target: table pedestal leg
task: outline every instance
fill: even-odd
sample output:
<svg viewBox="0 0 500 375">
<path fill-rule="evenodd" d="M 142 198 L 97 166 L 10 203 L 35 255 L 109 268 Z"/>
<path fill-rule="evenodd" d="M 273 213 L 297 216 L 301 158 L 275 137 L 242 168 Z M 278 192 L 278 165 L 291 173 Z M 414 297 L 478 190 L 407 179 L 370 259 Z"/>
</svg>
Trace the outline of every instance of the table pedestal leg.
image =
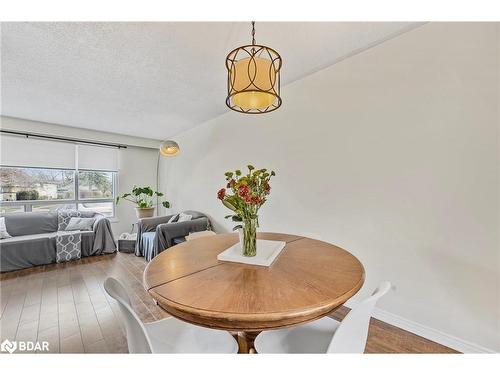
<svg viewBox="0 0 500 375">
<path fill-rule="evenodd" d="M 242 353 L 247 354 L 252 353 L 256 353 L 254 346 L 254 341 L 257 336 L 260 332 L 238 332 L 235 336 L 238 342 L 239 349 L 238 353 Z"/>
</svg>

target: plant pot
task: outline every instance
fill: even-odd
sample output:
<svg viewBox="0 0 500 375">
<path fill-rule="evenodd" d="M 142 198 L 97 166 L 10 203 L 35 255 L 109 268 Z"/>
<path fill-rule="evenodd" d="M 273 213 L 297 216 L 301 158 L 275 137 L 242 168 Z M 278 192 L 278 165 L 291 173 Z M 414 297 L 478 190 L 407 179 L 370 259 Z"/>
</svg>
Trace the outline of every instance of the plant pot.
<svg viewBox="0 0 500 375">
<path fill-rule="evenodd" d="M 153 217 L 155 208 L 154 207 L 148 208 L 140 208 L 136 207 L 136 214 L 138 219 Z"/>
</svg>

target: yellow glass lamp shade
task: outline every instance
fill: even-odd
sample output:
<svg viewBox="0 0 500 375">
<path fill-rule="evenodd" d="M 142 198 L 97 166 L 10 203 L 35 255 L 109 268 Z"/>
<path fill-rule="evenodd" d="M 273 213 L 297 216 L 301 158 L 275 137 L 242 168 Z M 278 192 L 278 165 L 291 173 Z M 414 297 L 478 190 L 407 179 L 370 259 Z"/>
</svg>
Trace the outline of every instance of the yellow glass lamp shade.
<svg viewBox="0 0 500 375">
<path fill-rule="evenodd" d="M 161 155 L 168 157 L 175 156 L 179 153 L 180 149 L 178 144 L 174 141 L 168 140 L 163 142 L 162 142 L 160 146 L 160 151 Z"/>
<path fill-rule="evenodd" d="M 244 110 L 250 110 L 255 109 L 262 110 L 273 105 L 278 100 L 274 92 L 274 87 L 276 83 L 276 73 L 271 61 L 268 59 L 257 57 L 252 58 L 248 57 L 235 62 L 230 71 L 230 77 L 232 84 L 232 91 L 236 93 L 232 97 L 233 103 Z"/>
</svg>

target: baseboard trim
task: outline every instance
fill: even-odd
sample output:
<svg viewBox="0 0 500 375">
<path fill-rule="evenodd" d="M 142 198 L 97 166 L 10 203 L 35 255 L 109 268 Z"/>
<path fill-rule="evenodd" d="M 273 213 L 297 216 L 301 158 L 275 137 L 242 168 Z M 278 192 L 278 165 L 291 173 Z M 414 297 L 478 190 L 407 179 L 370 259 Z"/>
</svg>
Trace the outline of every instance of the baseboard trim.
<svg viewBox="0 0 500 375">
<path fill-rule="evenodd" d="M 384 310 L 377 308 L 376 307 L 372 315 L 372 316 L 377 319 L 422 337 L 463 353 L 498 353 L 496 351 L 468 341 L 456 337 L 435 329 L 410 320 Z M 345 305 L 346 307 L 351 308 L 356 305 L 357 301 L 349 300 Z"/>
</svg>

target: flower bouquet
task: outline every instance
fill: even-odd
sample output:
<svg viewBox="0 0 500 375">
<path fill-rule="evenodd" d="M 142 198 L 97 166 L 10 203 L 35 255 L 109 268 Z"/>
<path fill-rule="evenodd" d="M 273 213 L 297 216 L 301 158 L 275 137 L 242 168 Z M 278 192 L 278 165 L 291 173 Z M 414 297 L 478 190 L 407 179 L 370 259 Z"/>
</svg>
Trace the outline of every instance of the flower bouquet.
<svg viewBox="0 0 500 375">
<path fill-rule="evenodd" d="M 234 214 L 228 215 L 224 218 L 231 218 L 233 222 L 240 223 L 232 229 L 237 229 L 243 232 L 242 250 L 244 256 L 256 256 L 256 230 L 258 226 L 258 211 L 266 201 L 267 197 L 270 193 L 271 189 L 269 182 L 272 176 L 276 175 L 274 171 L 267 172 L 267 169 L 256 169 L 251 165 L 247 165 L 248 173 L 244 175 L 240 170 L 225 173 L 227 183 L 226 188 L 219 189 L 217 196 L 225 206 L 234 212 Z"/>
</svg>

